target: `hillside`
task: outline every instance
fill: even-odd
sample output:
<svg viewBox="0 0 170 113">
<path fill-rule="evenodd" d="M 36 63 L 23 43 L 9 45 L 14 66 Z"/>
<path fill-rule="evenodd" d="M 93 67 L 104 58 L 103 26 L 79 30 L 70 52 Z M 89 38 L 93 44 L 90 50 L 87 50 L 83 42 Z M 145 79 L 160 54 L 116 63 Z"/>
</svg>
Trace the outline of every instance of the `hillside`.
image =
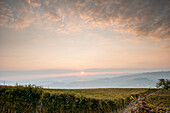
<svg viewBox="0 0 170 113">
<path fill-rule="evenodd" d="M 155 85 L 158 79 L 162 78 L 166 79 L 170 79 L 170 71 L 163 71 L 161 72 L 152 72 L 132 74 L 122 75 L 114 75 L 109 74 L 103 75 L 91 75 L 82 77 L 80 76 L 67 76 L 48 78 L 41 78 L 31 79 L 16 81 L 5 81 L 6 84 L 9 85 L 15 85 L 16 83 L 16 82 L 21 85 L 30 84 L 34 84 L 47 88 L 148 88 L 152 87 L 151 88 L 155 87 Z M 4 83 L 4 81 L 1 80 L 0 83 L 2 86 Z"/>
<path fill-rule="evenodd" d="M 162 78 L 166 79 L 170 79 L 170 71 L 166 71 L 168 72 L 156 72 L 144 73 L 138 74 L 128 75 L 117 77 L 107 78 L 94 80 L 90 81 L 80 82 L 73 82 L 69 84 L 65 85 L 68 87 L 110 87 L 117 88 L 115 87 L 124 88 L 129 87 L 138 88 L 136 87 L 144 88 L 155 87 L 155 85 L 158 79 Z"/>
</svg>

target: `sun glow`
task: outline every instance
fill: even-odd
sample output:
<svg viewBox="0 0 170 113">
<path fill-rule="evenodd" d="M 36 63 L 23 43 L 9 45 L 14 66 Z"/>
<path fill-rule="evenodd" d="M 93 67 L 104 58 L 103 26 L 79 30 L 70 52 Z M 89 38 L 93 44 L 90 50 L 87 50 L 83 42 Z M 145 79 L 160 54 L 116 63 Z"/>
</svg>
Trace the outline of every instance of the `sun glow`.
<svg viewBox="0 0 170 113">
<path fill-rule="evenodd" d="M 84 75 L 84 72 L 82 70 L 81 75 Z"/>
</svg>

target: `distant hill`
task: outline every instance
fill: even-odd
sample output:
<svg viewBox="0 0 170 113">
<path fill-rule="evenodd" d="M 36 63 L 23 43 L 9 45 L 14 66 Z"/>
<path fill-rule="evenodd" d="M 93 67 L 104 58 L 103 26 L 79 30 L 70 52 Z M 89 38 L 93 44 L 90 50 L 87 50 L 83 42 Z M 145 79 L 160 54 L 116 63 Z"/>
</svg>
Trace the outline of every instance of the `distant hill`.
<svg viewBox="0 0 170 113">
<path fill-rule="evenodd" d="M 80 82 L 73 82 L 66 85 L 66 87 L 111 87 L 115 88 L 117 87 L 124 88 L 129 87 L 138 88 L 136 87 L 144 88 L 155 87 L 157 80 L 161 78 L 168 79 L 170 79 L 170 71 L 165 71 L 167 72 L 151 72 L 138 74 L 128 75 L 117 77 L 109 78 L 99 79 L 90 81 Z"/>
<path fill-rule="evenodd" d="M 16 83 L 16 82 L 20 85 L 30 84 L 34 84 L 48 88 L 48 87 L 51 88 L 151 88 L 155 87 L 157 80 L 161 78 L 168 79 L 170 79 L 170 71 L 164 71 L 160 72 L 151 72 L 136 74 L 118 75 L 107 75 L 109 74 L 103 75 L 91 75 L 83 77 L 77 76 L 67 76 L 48 78 L 39 78 L 26 80 L 18 81 L 5 81 L 5 83 L 8 85 L 15 85 Z M 3 85 L 4 83 L 4 81 L 1 81 L 0 79 L 0 84 Z"/>
</svg>

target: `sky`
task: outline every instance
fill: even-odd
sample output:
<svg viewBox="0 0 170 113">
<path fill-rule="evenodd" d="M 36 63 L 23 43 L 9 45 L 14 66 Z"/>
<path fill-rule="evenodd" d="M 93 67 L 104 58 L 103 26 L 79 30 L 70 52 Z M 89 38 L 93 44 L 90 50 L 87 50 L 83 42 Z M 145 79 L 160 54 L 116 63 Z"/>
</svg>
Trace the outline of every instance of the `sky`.
<svg viewBox="0 0 170 113">
<path fill-rule="evenodd" d="M 51 73 L 57 76 L 58 72 L 64 73 L 78 73 L 92 69 L 96 69 L 101 73 L 106 72 L 121 73 L 124 68 L 128 72 L 132 72 L 142 70 L 148 71 L 155 70 L 170 70 L 170 4 L 170 0 L 93 0 L 0 0 L 0 79 L 4 76 L 11 76 L 11 73 L 15 77 L 17 73 L 21 73 L 17 75 L 35 75 L 34 70 L 41 74 L 47 74 L 46 71 L 50 71 L 56 70 L 57 72 Z M 113 69 L 113 71 L 108 71 L 109 69 Z"/>
</svg>

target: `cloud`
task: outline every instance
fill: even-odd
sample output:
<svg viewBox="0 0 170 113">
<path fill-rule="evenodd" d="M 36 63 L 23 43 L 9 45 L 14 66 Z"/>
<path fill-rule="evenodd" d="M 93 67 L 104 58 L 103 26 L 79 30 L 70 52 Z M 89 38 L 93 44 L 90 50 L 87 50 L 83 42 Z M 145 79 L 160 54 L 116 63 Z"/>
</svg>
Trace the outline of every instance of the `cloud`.
<svg viewBox="0 0 170 113">
<path fill-rule="evenodd" d="M 166 0 L 131 0 L 133 1 L 125 0 L 40 0 L 42 1 L 36 0 L 37 1 L 31 0 L 13 0 L 12 6 L 8 1 L 0 1 L 1 8 L 0 12 L 0 21 L 1 21 L 0 25 L 15 28 L 23 28 L 27 27 L 32 24 L 36 21 L 41 21 L 43 25 L 43 23 L 48 23 L 48 26 L 52 27 L 52 29 L 56 29 L 53 31 L 62 31 L 59 29 L 65 30 L 65 32 L 70 32 L 75 31 L 77 25 L 77 29 L 86 28 L 90 29 L 97 28 L 105 29 L 106 27 L 123 33 L 124 32 L 133 34 L 136 37 L 147 37 L 159 39 L 170 39 L 170 13 L 169 15 L 170 10 L 169 5 L 170 7 L 170 1 Z M 34 15 L 38 15 L 38 17 L 32 16 Z"/>
<path fill-rule="evenodd" d="M 144 1 L 146 0 L 138 1 L 134 0 L 132 1 L 122 0 L 118 2 L 115 0 L 114 1 L 108 0 L 106 0 L 103 6 L 100 0 L 96 1 L 98 0 L 94 1 L 94 6 L 90 7 L 87 6 L 92 13 L 89 13 L 85 15 L 90 15 L 91 20 L 96 23 L 100 22 L 104 24 L 100 24 L 105 26 L 107 22 L 108 23 L 117 29 L 123 32 L 128 32 L 141 37 L 146 37 L 146 36 L 150 37 L 165 38 L 170 38 L 170 33 L 169 35 L 170 27 L 170 21 L 169 23 L 170 16 L 168 13 L 170 10 L 168 6 L 168 3 L 170 6 L 170 2 L 165 0 L 160 1 L 156 0 Z"/>
<path fill-rule="evenodd" d="M 26 0 L 26 2 L 32 6 L 36 7 L 40 7 L 41 5 L 40 0 Z"/>
<path fill-rule="evenodd" d="M 168 51 L 170 51 L 170 45 L 165 45 L 160 48 L 160 49 Z"/>
<path fill-rule="evenodd" d="M 3 77 L 9 76 L 7 77 L 14 76 L 26 76 L 30 75 L 28 76 L 33 75 L 53 75 L 66 74 L 70 73 L 73 74 L 78 73 L 79 75 L 82 70 L 74 70 L 58 69 L 47 69 L 49 70 L 45 69 L 47 70 L 26 70 L 20 71 L 22 70 L 10 71 L 6 71 L 8 70 L 4 71 L 0 70 L 0 75 L 1 79 Z M 89 72 L 137 72 L 158 70 L 166 70 L 170 69 L 167 67 L 166 69 L 165 67 L 163 68 L 159 69 L 161 68 L 97 68 L 85 69 L 84 71 L 88 73 Z"/>
<path fill-rule="evenodd" d="M 69 73 L 80 72 L 80 70 L 71 70 L 57 69 L 51 69 L 49 70 L 35 70 L 21 71 L 0 71 L 0 77 L 5 76 L 21 75 L 38 75 L 53 74 L 60 74 Z"/>
<path fill-rule="evenodd" d="M 14 28 L 18 29 L 28 27 L 34 20 L 33 15 L 34 13 L 31 6 L 27 3 L 21 0 L 12 0 L 14 1 L 9 1 L 9 3 L 5 3 L 8 1 L 1 1 L 0 4 L 0 25 L 3 26 L 7 27 Z"/>
</svg>

